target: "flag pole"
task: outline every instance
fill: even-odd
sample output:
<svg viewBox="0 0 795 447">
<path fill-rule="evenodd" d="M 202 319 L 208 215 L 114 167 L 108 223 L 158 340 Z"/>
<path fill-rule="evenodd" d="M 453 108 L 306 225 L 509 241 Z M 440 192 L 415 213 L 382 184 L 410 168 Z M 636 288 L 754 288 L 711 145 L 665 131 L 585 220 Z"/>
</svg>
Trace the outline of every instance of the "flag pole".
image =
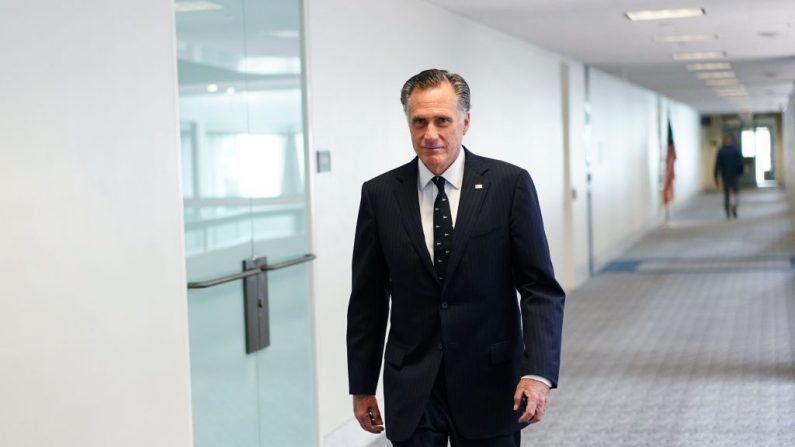
<svg viewBox="0 0 795 447">
<path fill-rule="evenodd" d="M 665 208 L 665 215 L 664 226 L 667 227 L 669 226 L 670 218 L 670 208 L 669 204 L 666 203 Z"/>
<path fill-rule="evenodd" d="M 667 133 L 665 165 L 665 173 L 663 191 L 662 197 L 665 208 L 664 226 L 666 227 L 670 225 L 670 202 L 672 202 L 674 197 L 673 186 L 675 176 L 674 169 L 674 163 L 676 159 L 676 154 L 669 109 L 668 113 L 667 126 Z"/>
</svg>

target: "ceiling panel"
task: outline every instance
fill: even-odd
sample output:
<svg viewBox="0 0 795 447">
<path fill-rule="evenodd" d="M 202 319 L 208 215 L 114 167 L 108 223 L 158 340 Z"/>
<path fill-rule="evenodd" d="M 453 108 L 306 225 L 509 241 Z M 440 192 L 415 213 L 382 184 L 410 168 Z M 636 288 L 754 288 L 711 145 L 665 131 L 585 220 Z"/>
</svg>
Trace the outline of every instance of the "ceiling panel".
<svg viewBox="0 0 795 447">
<path fill-rule="evenodd" d="M 758 112 L 778 111 L 785 104 L 795 82 L 795 0 L 705 0 L 699 1 L 635 0 L 425 0 L 450 11 L 465 16 L 523 40 L 583 62 L 686 103 L 705 113 Z M 685 67 L 688 62 L 673 60 L 673 52 L 724 51 L 740 83 L 745 86 L 749 96 L 747 101 L 731 101 L 718 97 L 714 90 Z M 707 11 L 705 16 L 685 19 L 633 22 L 624 17 L 628 10 L 699 7 Z M 718 37 L 713 40 L 681 43 L 656 42 L 655 37 L 682 34 L 713 34 Z"/>
</svg>

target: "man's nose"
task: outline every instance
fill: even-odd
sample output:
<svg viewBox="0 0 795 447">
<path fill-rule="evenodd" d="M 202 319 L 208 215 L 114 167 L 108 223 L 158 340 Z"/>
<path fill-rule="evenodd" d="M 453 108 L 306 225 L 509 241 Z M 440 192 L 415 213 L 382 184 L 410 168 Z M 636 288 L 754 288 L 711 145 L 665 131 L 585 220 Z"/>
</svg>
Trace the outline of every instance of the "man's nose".
<svg viewBox="0 0 795 447">
<path fill-rule="evenodd" d="M 425 136 L 424 134 L 424 139 L 427 141 L 436 141 L 438 138 L 438 132 L 434 125 L 430 124 L 426 129 Z"/>
</svg>

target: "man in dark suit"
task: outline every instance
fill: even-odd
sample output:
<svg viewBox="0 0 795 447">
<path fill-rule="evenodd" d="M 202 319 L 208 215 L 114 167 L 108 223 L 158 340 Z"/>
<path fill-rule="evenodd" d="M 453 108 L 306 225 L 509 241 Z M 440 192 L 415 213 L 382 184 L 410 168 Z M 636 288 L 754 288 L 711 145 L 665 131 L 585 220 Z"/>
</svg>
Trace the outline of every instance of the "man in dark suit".
<svg viewBox="0 0 795 447">
<path fill-rule="evenodd" d="M 732 217 L 737 218 L 737 210 L 740 180 L 744 171 L 743 158 L 742 154 L 738 148 L 733 145 L 733 140 L 732 136 L 727 134 L 723 136 L 722 145 L 717 152 L 714 169 L 714 179 L 717 187 L 719 183 L 719 177 L 721 178 L 724 195 L 724 206 L 727 220 Z"/>
<path fill-rule="evenodd" d="M 519 446 L 521 428 L 544 417 L 550 390 L 558 380 L 564 293 L 554 277 L 535 188 L 527 171 L 507 163 L 475 155 L 461 145 L 470 123 L 470 89 L 462 77 L 442 70 L 426 70 L 408 80 L 400 93 L 417 157 L 407 164 L 368 181 L 363 186 L 354 244 L 352 293 L 349 301 L 347 338 L 349 381 L 355 416 L 364 430 L 380 434 L 384 425 L 375 396 L 383 351 L 386 434 L 395 447 L 446 446 L 448 439 L 454 447 L 485 446 Z M 388 318 L 391 325 L 384 352 L 384 341 Z"/>
</svg>

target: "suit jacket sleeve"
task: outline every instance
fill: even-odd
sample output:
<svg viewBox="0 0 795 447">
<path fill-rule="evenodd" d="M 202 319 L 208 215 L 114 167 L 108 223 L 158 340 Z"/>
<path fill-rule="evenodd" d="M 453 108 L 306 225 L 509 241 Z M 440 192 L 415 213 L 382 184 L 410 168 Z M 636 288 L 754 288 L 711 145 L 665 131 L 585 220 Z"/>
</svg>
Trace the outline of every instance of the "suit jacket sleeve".
<svg viewBox="0 0 795 447">
<path fill-rule="evenodd" d="M 521 303 L 523 334 L 526 353 L 524 361 L 524 375 L 537 375 L 548 379 L 555 388 L 557 384 L 560 364 L 561 338 L 565 294 L 555 278 L 535 187 L 527 171 L 522 171 L 515 186 L 511 212 L 511 255 L 515 271 L 516 285 L 521 297 Z"/>
<path fill-rule="evenodd" d="M 355 235 L 352 265 L 352 290 L 349 302 L 347 317 L 347 352 L 350 394 L 362 394 L 373 395 L 376 391 L 380 369 L 389 309 L 389 274 L 382 250 L 377 229 L 376 220 L 366 182 L 363 187 Z"/>
</svg>

